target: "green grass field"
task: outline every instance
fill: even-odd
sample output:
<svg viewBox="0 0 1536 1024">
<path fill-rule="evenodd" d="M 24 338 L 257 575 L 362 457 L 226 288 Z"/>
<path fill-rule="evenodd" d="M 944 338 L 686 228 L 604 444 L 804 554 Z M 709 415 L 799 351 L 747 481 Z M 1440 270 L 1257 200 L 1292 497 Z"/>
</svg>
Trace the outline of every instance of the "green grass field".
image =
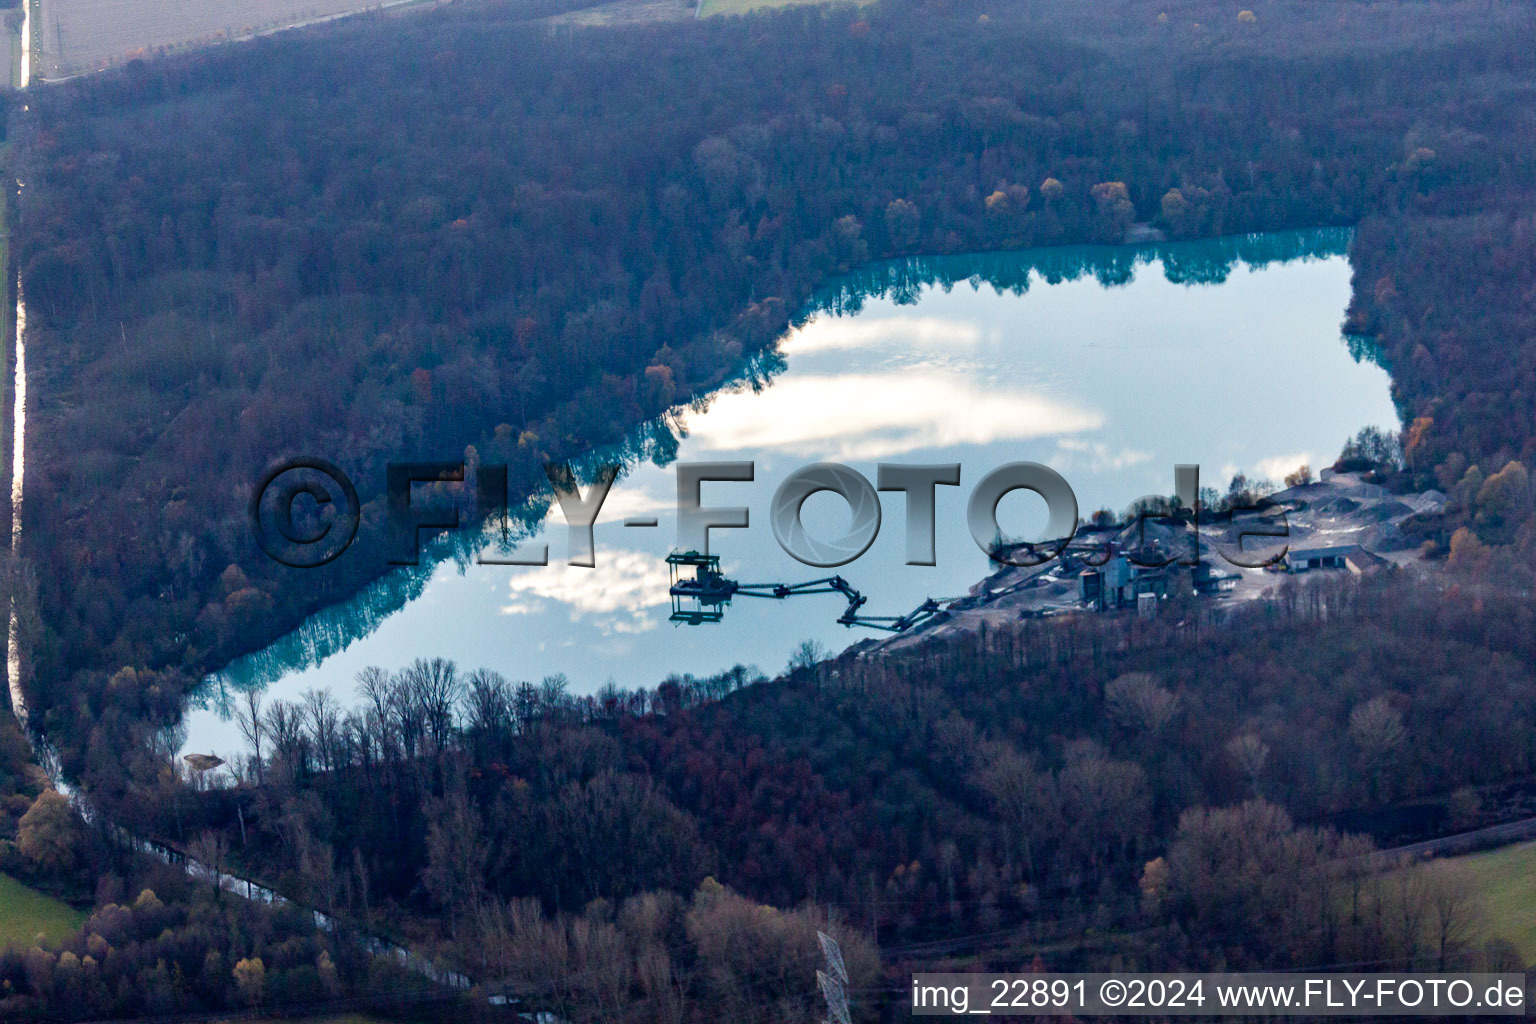
<svg viewBox="0 0 1536 1024">
<path fill-rule="evenodd" d="M 1483 898 L 1484 910 L 1490 933 L 1514 943 L 1527 963 L 1536 962 L 1536 842 L 1528 842 L 1490 851 L 1448 859 L 1446 863 L 1454 863 L 1466 869 Z"/>
<path fill-rule="evenodd" d="M 62 902 L 31 889 L 6 875 L 0 874 L 0 948 L 10 945 L 30 946 L 40 932 L 48 941 L 58 941 L 78 930 L 86 919 L 86 915 Z"/>
</svg>

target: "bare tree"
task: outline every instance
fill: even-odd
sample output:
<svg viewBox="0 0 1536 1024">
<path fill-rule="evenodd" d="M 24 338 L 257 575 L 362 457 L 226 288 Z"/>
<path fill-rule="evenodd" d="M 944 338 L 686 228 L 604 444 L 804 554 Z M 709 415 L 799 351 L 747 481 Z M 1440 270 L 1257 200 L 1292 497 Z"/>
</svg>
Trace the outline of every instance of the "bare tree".
<svg viewBox="0 0 1536 1024">
<path fill-rule="evenodd" d="M 1389 923 L 1395 928 L 1396 945 L 1405 969 L 1413 969 L 1423 954 L 1427 921 L 1430 915 L 1430 897 L 1432 887 L 1426 864 L 1416 861 L 1403 865 L 1389 877 L 1385 895 Z"/>
<path fill-rule="evenodd" d="M 292 784 L 309 771 L 309 739 L 304 728 L 303 714 L 298 706 L 279 700 L 269 705 L 265 718 L 265 729 L 272 745 L 272 766 L 274 773 L 284 782 Z"/>
<path fill-rule="evenodd" d="M 1385 696 L 1380 695 L 1357 707 L 1351 712 L 1348 729 L 1350 738 L 1354 742 L 1371 777 L 1373 795 L 1381 795 L 1386 788 L 1386 769 L 1409 736 L 1401 714 Z"/>
<path fill-rule="evenodd" d="M 381 719 L 386 718 L 389 703 L 390 681 L 388 673 L 383 669 L 373 666 L 368 666 L 359 671 L 356 676 L 358 694 L 362 697 L 374 713 Z"/>
<path fill-rule="evenodd" d="M 188 853 L 192 859 L 205 867 L 210 874 L 215 898 L 220 898 L 222 894 L 222 881 L 229 850 L 228 839 L 222 831 L 208 830 L 201 833 L 188 844 Z"/>
<path fill-rule="evenodd" d="M 818 664 L 831 656 L 830 650 L 823 644 L 813 639 L 805 639 L 794 648 L 786 668 L 787 673 L 792 674 L 804 670 L 811 670 Z"/>
<path fill-rule="evenodd" d="M 464 687 L 453 661 L 441 658 L 415 659 L 411 665 L 400 673 L 397 683 L 404 691 L 411 705 L 419 710 L 426 737 L 430 741 L 434 753 L 447 749 L 449 737 L 454 727 L 458 703 L 463 694 Z"/>
<path fill-rule="evenodd" d="M 303 696 L 303 712 L 308 724 L 321 771 L 330 771 L 339 766 L 338 759 L 341 735 L 341 714 L 334 697 L 327 689 L 309 689 Z"/>
<path fill-rule="evenodd" d="M 20 853 L 40 869 L 46 872 L 62 874 L 72 868 L 76 862 L 81 840 L 81 827 L 69 800 L 52 788 L 42 791 L 29 809 L 20 817 L 16 845 Z"/>
<path fill-rule="evenodd" d="M 1336 872 L 1342 879 L 1348 892 L 1350 903 L 1350 926 L 1358 928 L 1364 923 L 1365 902 L 1369 885 L 1375 874 L 1375 867 L 1372 861 L 1375 846 L 1367 837 L 1351 834 L 1341 837 L 1338 847 L 1336 861 Z"/>
<path fill-rule="evenodd" d="M 413 759 L 421 753 L 425 744 L 426 730 L 426 713 L 419 680 L 407 669 L 392 678 L 387 697 L 389 719 L 394 728 L 401 752 L 406 759 Z"/>
<path fill-rule="evenodd" d="M 543 677 L 539 687 L 539 701 L 542 713 L 547 717 L 557 716 L 567 709 L 570 701 L 569 694 L 569 680 L 562 672 Z"/>
<path fill-rule="evenodd" d="M 155 759 L 164 766 L 172 777 L 178 776 L 179 772 L 178 756 L 187 739 L 187 727 L 184 721 L 179 721 L 173 724 L 161 726 L 153 731 L 150 742 L 151 751 Z"/>
<path fill-rule="evenodd" d="M 1357 707 L 1350 713 L 1349 732 L 1351 738 L 1370 761 L 1384 760 L 1406 741 L 1408 734 L 1400 713 L 1385 696 L 1378 696 Z"/>
<path fill-rule="evenodd" d="M 695 946 L 704 989 L 709 996 L 712 1015 L 721 1020 L 766 1020 L 809 1023 L 819 1018 L 817 1001 L 807 1003 L 802 994 L 816 989 L 815 972 L 822 962 L 817 930 L 827 931 L 839 945 L 849 977 L 849 987 L 855 990 L 869 985 L 878 973 L 878 955 L 870 939 L 810 907 L 785 912 L 765 907 L 709 880 L 698 889 L 685 919 L 687 935 Z"/>
<path fill-rule="evenodd" d="M 512 735 L 513 727 L 512 691 L 506 679 L 494 671 L 479 669 L 469 674 L 466 707 L 466 725 L 481 756 L 487 760 L 499 754 Z"/>
<path fill-rule="evenodd" d="M 1069 745 L 1066 763 L 1058 773 L 1056 790 L 1062 819 L 1068 826 L 1063 833 L 1063 841 L 1069 851 L 1083 861 L 1096 873 L 1109 861 L 1122 857 L 1137 836 L 1145 834 L 1149 803 L 1144 770 L 1137 763 L 1112 759 L 1090 740 Z"/>
<path fill-rule="evenodd" d="M 611 922 L 593 920 L 590 913 L 569 923 L 568 932 L 574 978 L 577 982 L 578 998 L 596 1010 L 595 1019 L 603 1021 L 615 1020 L 621 1016 L 632 979 L 634 967 L 620 932 Z"/>
<path fill-rule="evenodd" d="M 489 849 L 483 837 L 484 830 L 480 817 L 470 805 L 464 793 L 458 792 L 428 805 L 427 864 L 422 875 L 422 883 L 429 894 L 447 911 L 456 934 L 464 921 L 477 919 L 479 906 L 485 901 L 484 871 L 489 860 Z"/>
<path fill-rule="evenodd" d="M 1007 743 L 988 742 L 982 745 L 973 781 L 991 800 L 994 806 L 1010 825 L 1010 834 L 1016 831 L 1022 845 L 1026 869 L 1032 882 L 1038 882 L 1034 861 L 1034 842 L 1043 829 L 1050 829 L 1052 804 L 1049 794 L 1050 777 L 1040 771 L 1033 757 L 1021 753 Z"/>
<path fill-rule="evenodd" d="M 1106 710 L 1115 721 L 1128 728 L 1150 734 L 1158 733 L 1173 721 L 1178 709 L 1178 699 L 1173 693 L 1159 686 L 1154 678 L 1148 673 L 1135 672 L 1122 675 L 1110 682 L 1105 689 Z"/>
<path fill-rule="evenodd" d="M 251 751 L 252 762 L 258 786 L 265 783 L 263 744 L 266 737 L 266 730 L 261 707 L 262 690 L 257 687 L 250 687 L 243 691 L 235 712 L 237 724 L 243 737 Z"/>
<path fill-rule="evenodd" d="M 1477 889 L 1462 865 L 1442 861 L 1432 865 L 1428 872 L 1430 924 L 1437 958 L 1437 970 L 1444 971 L 1450 969 L 1452 962 L 1469 947 L 1481 931 L 1483 908 L 1477 897 Z"/>
<path fill-rule="evenodd" d="M 1257 735 L 1250 732 L 1240 734 L 1229 740 L 1225 747 L 1226 752 L 1248 781 L 1249 793 L 1254 796 L 1259 795 L 1259 781 L 1267 765 L 1270 749 Z"/>
<path fill-rule="evenodd" d="M 540 705 L 538 688 L 529 682 L 523 681 L 516 684 L 513 701 L 514 714 L 520 731 L 526 731 L 538 716 Z"/>
<path fill-rule="evenodd" d="M 637 954 L 636 973 L 642 990 L 650 1001 L 653 1017 L 661 1024 L 681 1024 L 687 1011 L 686 989 L 666 948 L 659 942 L 646 942 Z"/>
</svg>

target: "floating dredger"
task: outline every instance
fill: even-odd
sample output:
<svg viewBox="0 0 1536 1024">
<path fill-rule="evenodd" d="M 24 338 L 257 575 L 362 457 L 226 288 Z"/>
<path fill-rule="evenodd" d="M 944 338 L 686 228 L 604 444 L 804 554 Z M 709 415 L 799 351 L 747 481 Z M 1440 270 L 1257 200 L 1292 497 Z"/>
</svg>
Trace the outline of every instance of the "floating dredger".
<svg viewBox="0 0 1536 1024">
<path fill-rule="evenodd" d="M 725 608 L 737 596 L 783 600 L 790 597 L 835 593 L 844 596 L 848 604 L 836 622 L 848 627 L 859 626 L 892 632 L 903 632 L 940 614 L 940 602 L 930 597 L 905 616 L 875 616 L 858 614 L 868 599 L 839 575 L 795 583 L 743 583 L 730 579 L 720 571 L 719 556 L 688 551 L 671 553 L 666 559 L 671 575 L 670 593 L 672 605 L 670 621 L 690 625 L 720 622 Z"/>
</svg>

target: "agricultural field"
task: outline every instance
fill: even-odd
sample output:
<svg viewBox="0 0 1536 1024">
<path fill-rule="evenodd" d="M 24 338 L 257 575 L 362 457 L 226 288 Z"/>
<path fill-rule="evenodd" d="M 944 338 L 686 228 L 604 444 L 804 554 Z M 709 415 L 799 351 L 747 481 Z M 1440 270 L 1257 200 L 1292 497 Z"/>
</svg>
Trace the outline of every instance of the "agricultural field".
<svg viewBox="0 0 1536 1024">
<path fill-rule="evenodd" d="M 41 0 L 38 33 L 43 53 L 32 71 L 48 80 L 97 69 L 164 50 L 215 43 L 365 10 L 402 5 L 378 0 Z"/>
<path fill-rule="evenodd" d="M 700 0 L 699 17 L 705 17 L 719 15 L 738 15 L 757 10 L 792 6 L 811 3 L 824 3 L 828 0 Z M 861 5 L 874 0 L 848 0 Z"/>
<path fill-rule="evenodd" d="M 85 920 L 85 915 L 62 902 L 31 889 L 6 875 L 0 874 L 0 949 L 13 944 L 29 947 L 40 933 L 50 941 L 58 941 L 79 929 Z"/>
</svg>

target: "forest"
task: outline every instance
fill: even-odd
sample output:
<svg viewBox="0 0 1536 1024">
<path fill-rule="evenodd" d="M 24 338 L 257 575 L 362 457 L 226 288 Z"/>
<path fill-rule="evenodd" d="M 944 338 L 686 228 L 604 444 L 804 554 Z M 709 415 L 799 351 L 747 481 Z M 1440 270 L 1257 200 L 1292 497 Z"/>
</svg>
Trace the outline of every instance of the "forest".
<svg viewBox="0 0 1536 1024">
<path fill-rule="evenodd" d="M 1518 42 L 1532 15 L 1524 6 L 1475 5 L 1446 30 L 1445 5 L 1343 5 L 1334 21 L 1280 3 L 1255 25 L 1193 7 L 1165 21 L 1135 2 L 1089 17 L 1087 7 L 989 12 L 980 4 L 894 4 L 864 11 L 817 9 L 675 27 L 549 32 L 492 3 L 395 22 L 375 20 L 146 63 L 45 90 L 10 125 L 22 198 L 13 244 L 39 352 L 24 553 L 35 567 L 39 626 L 25 670 L 40 727 L 56 738 L 69 769 L 89 782 L 88 749 L 144 748 L 196 680 L 383 572 L 382 462 L 478 455 L 508 465 L 515 494 L 534 489 L 542 461 L 574 455 L 742 370 L 826 279 L 877 257 L 1122 238 L 1131 222 L 1154 221 L 1175 237 L 1358 222 L 1353 329 L 1376 332 L 1407 425 L 1410 464 L 1426 474 L 1487 476 L 1531 452 L 1530 418 L 1502 411 L 1529 398 L 1527 348 L 1493 359 L 1483 338 L 1529 338 L 1531 235 L 1522 207 L 1532 157 L 1522 138 L 1533 57 Z M 297 578 L 253 545 L 243 515 L 246 493 L 271 461 L 297 453 L 339 458 L 363 491 L 363 532 L 349 556 Z M 1445 548 L 1459 522 L 1437 525 Z"/>
<path fill-rule="evenodd" d="M 253 753 L 234 766 L 238 785 L 194 791 L 167 778 L 120 801 L 142 811 L 131 828 L 170 837 L 206 863 L 260 879 L 367 930 L 389 923 L 461 969 L 578 1020 L 694 1019 L 727 998 L 745 1019 L 813 1019 L 814 925 L 835 920 L 873 992 L 929 941 L 1016 929 L 1023 945 L 1056 939 L 1050 969 L 1239 969 L 1361 962 L 1406 969 L 1521 965 L 1517 950 L 1483 928 L 1479 902 L 1449 864 L 1385 874 L 1372 849 L 1500 820 L 1527 803 L 1536 759 L 1536 610 L 1511 588 L 1472 596 L 1385 577 L 1286 587 L 1277 600 L 1226 618 L 1197 600 L 1153 620 L 1029 621 L 890 653 L 801 662 L 774 682 L 740 669 L 709 678 L 674 677 L 653 690 L 572 696 L 562 678 L 517 682 L 440 659 L 360 674 L 354 711 L 320 690 L 295 703 L 246 696 L 240 717 Z M 1091 931 L 1117 936 L 1105 946 L 1071 944 Z M 796 910 L 748 913 L 742 898 Z"/>
<path fill-rule="evenodd" d="M 531 963 L 583 983 L 544 998 L 568 1019 L 689 1020 L 735 991 L 765 1020 L 808 1015 L 783 979 L 806 977 L 807 905 L 834 914 L 867 985 L 896 949 L 949 935 L 1091 920 L 1141 938 L 1108 954 L 1143 964 L 1508 963 L 1509 950 L 1391 912 L 1394 883 L 1454 893 L 1453 879 L 1341 876 L 1329 866 L 1395 841 L 1489 818 L 1533 769 L 1530 571 L 1536 555 L 1530 464 L 1536 455 L 1535 11 L 1514 2 L 1266 3 L 1240 19 L 1227 4 L 883 2 L 613 30 L 539 26 L 519 7 L 465 2 L 407 19 L 373 18 L 155 61 L 39 90 L 8 109 L 9 169 L 22 185 L 9 241 L 28 309 L 30 430 L 22 555 L 0 574 L 16 603 L 30 713 L 70 776 L 118 823 L 250 871 L 359 925 L 393 922 L 469 971 L 512 980 Z M 1426 588 L 1395 579 L 1303 594 L 1225 624 L 1192 610 L 1148 624 L 1023 624 L 884 660 L 840 659 L 761 685 L 747 671 L 592 698 L 443 661 L 378 668 L 352 712 L 325 698 L 246 709 L 254 755 L 233 789 L 191 792 L 167 769 L 184 696 L 198 680 L 385 572 L 383 464 L 472 456 L 507 465 L 517 495 L 536 490 L 544 462 L 577 456 L 748 369 L 827 281 L 881 259 L 1121 240 L 1138 224 L 1178 238 L 1353 225 L 1354 294 L 1344 322 L 1389 368 L 1404 429 L 1396 486 L 1445 490 L 1447 514 L 1415 527 L 1448 576 Z M 362 491 L 362 533 L 346 559 L 299 573 L 268 560 L 250 539 L 244 504 L 267 465 L 296 453 L 335 459 Z M 190 963 L 158 990 L 147 951 L 104 995 L 72 1005 L 43 968 L 0 958 L 0 975 L 40 1018 L 225 1008 L 229 993 L 198 992 Z M 87 859 L 50 867 L 21 849 L 21 820 L 43 796 L 20 767 L 0 825 L 9 869 L 75 885 L 118 855 L 100 835 Z M 281 958 L 299 1000 L 365 984 L 340 945 Z M 250 958 L 264 925 L 225 921 L 221 973 Z M 722 937 L 747 929 L 794 952 L 754 961 Z M 126 868 L 92 906 L 140 913 Z M 143 936 L 189 927 L 182 903 L 164 921 L 148 899 Z M 1299 898 L 1354 885 L 1354 900 Z"/>
<path fill-rule="evenodd" d="M 875 656 L 852 651 L 833 661 L 802 658 L 774 681 L 740 669 L 709 678 L 673 677 L 652 690 L 573 696 L 563 678 L 519 682 L 440 659 L 359 674 L 355 709 L 320 691 L 292 703 L 245 695 L 239 719 L 253 752 L 233 765 L 235 786 L 191 787 L 166 770 L 113 796 L 130 831 L 162 837 L 215 870 L 264 880 L 347 925 L 335 939 L 315 938 L 293 914 L 263 912 L 161 868 L 157 872 L 58 808 L 63 798 L 28 781 L 17 841 L 0 843 L 0 868 L 61 892 L 94 885 L 92 918 L 64 948 L 0 955 L 14 1014 L 42 1020 L 299 1004 L 362 992 L 387 1006 L 390 993 L 420 1000 L 421 981 L 380 974 L 347 935 L 389 934 L 497 989 L 572 1020 L 710 1020 L 723 1004 L 741 1020 L 816 1020 L 814 931 L 831 928 L 845 949 L 864 1020 L 890 1010 L 904 970 L 934 963 L 933 941 L 975 940 L 965 964 L 1017 970 L 1012 950 L 1040 948 L 1039 969 L 1261 969 L 1349 963 L 1404 970 L 1523 969 L 1521 953 L 1486 927 L 1486 908 L 1452 862 L 1394 867 L 1371 851 L 1528 812 L 1536 763 L 1536 612 L 1518 581 L 1451 575 L 1448 586 L 1414 585 L 1393 574 L 1296 586 L 1231 618 L 1194 599 L 1152 620 L 1026 621 Z M 8 728 L 7 769 L 26 780 L 25 744 Z M 239 982 L 234 965 L 262 959 L 262 981 Z"/>
</svg>

